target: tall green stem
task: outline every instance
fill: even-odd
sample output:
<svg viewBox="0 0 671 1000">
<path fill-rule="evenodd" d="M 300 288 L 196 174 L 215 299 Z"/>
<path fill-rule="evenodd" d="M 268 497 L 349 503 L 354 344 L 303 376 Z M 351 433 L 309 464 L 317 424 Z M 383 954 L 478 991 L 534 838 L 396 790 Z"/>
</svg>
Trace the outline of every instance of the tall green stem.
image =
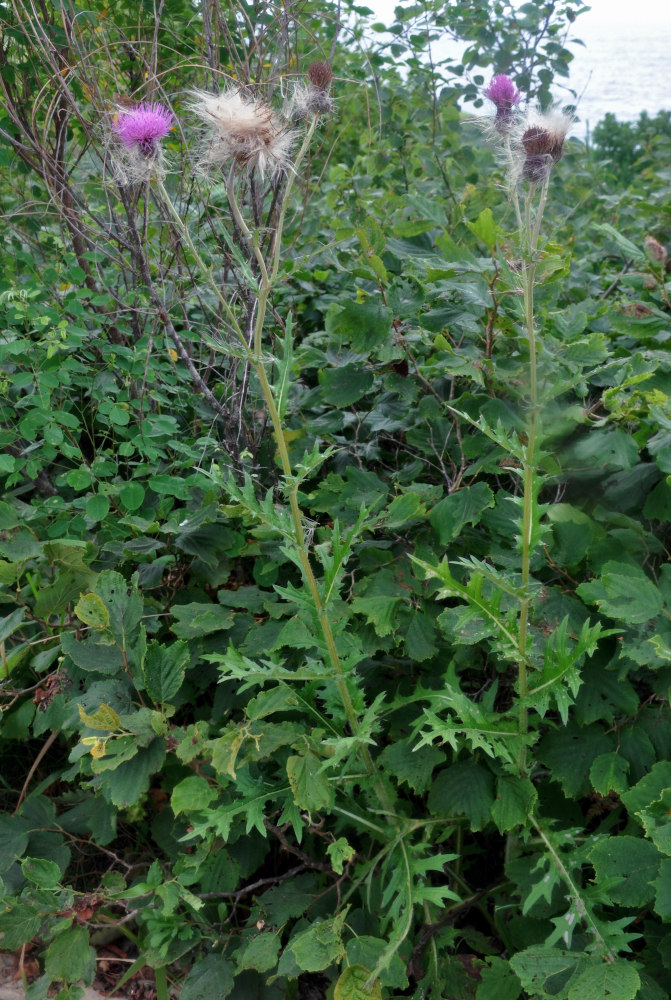
<svg viewBox="0 0 671 1000">
<path fill-rule="evenodd" d="M 542 185 L 534 220 L 532 225 L 532 208 L 537 186 L 531 183 L 524 207 L 524 227 L 520 235 L 524 246 L 525 256 L 522 270 L 525 322 L 529 353 L 529 406 L 527 420 L 527 438 L 524 456 L 523 473 L 522 562 L 521 568 L 523 597 L 520 606 L 518 650 L 519 733 L 526 734 L 528 727 L 528 710 L 525 702 L 528 692 L 527 659 L 528 629 L 531 599 L 529 592 L 531 558 L 533 554 L 533 512 L 536 487 L 536 458 L 539 427 L 539 408 L 537 378 L 537 361 L 536 338 L 534 323 L 534 291 L 536 274 L 538 245 L 543 214 L 547 197 L 548 183 L 547 178 Z M 523 747 L 518 758 L 518 766 L 523 773 L 526 769 L 526 751 Z"/>
<path fill-rule="evenodd" d="M 250 362 L 256 374 L 272 425 L 283 473 L 289 481 L 293 473 L 282 422 L 266 372 L 262 349 L 262 335 L 269 297 L 277 277 L 280 259 L 282 234 L 288 197 L 299 167 L 307 152 L 316 124 L 316 117 L 308 129 L 289 176 L 281 206 L 272 251 L 272 262 L 269 269 L 261 256 L 256 235 L 250 232 L 243 219 L 236 199 L 231 174 L 227 190 L 232 213 L 245 238 L 249 239 L 259 265 L 260 281 L 252 351 Z M 302 514 L 298 500 L 298 484 L 291 486 L 288 496 L 294 531 L 294 539 L 302 568 L 304 579 L 310 593 L 327 651 L 335 682 L 352 734 L 356 737 L 360 731 L 360 724 L 346 681 L 328 614 L 311 564 L 308 544 Z M 376 777 L 376 792 L 383 810 L 392 817 L 394 811 L 391 798 L 383 782 Z M 376 776 L 377 768 L 367 746 L 362 743 L 359 749 L 360 756 L 369 774 Z"/>
</svg>

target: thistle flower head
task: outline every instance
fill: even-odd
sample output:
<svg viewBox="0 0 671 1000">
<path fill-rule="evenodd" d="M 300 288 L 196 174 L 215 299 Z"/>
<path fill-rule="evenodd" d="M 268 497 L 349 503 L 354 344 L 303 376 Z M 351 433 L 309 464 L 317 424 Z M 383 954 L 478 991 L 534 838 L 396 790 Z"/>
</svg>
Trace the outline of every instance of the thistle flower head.
<svg viewBox="0 0 671 1000">
<path fill-rule="evenodd" d="M 158 102 L 143 102 L 129 109 L 123 105 L 113 119 L 112 128 L 122 145 L 128 150 L 138 149 L 144 156 L 152 156 L 157 150 L 159 142 L 169 133 L 175 116 L 166 108 Z"/>
<path fill-rule="evenodd" d="M 494 76 L 485 94 L 494 104 L 496 108 L 495 126 L 500 131 L 506 131 L 513 119 L 515 105 L 519 102 L 521 96 L 510 77 L 504 74 Z"/>
<path fill-rule="evenodd" d="M 521 173 L 523 178 L 531 182 L 541 182 L 547 178 L 553 165 L 561 159 L 566 135 L 574 120 L 572 116 L 554 107 L 544 112 L 536 110 L 529 113 L 519 125 L 513 144 L 521 161 Z"/>
<path fill-rule="evenodd" d="M 113 159 L 115 178 L 120 185 L 148 180 L 152 174 L 162 174 L 164 170 L 164 161 L 161 141 L 169 132 L 175 119 L 171 111 L 158 102 L 143 102 L 135 104 L 120 98 L 110 128 L 118 142 Z"/>
<path fill-rule="evenodd" d="M 190 109 L 209 126 L 210 138 L 202 152 L 201 163 L 205 166 L 222 165 L 230 160 L 250 170 L 256 166 L 263 175 L 267 171 L 271 173 L 288 166 L 293 138 L 292 133 L 283 128 L 271 108 L 260 100 L 243 96 L 239 90 L 227 89 L 215 95 L 200 91 L 192 92 L 193 102 Z"/>
</svg>

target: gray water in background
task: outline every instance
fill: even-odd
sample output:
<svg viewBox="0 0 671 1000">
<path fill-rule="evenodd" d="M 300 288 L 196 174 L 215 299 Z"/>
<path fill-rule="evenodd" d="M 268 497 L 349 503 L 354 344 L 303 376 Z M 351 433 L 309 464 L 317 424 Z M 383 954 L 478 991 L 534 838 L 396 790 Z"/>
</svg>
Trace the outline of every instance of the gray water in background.
<svg viewBox="0 0 671 1000">
<path fill-rule="evenodd" d="M 635 23 L 635 1 L 632 5 L 632 20 L 625 25 L 621 22 L 606 25 L 590 23 L 589 14 L 575 24 L 576 35 L 585 42 L 585 46 L 571 45 L 575 57 L 570 66 L 569 85 L 578 92 L 578 113 L 580 120 L 573 133 L 583 135 L 610 111 L 621 121 L 635 121 L 643 110 L 653 116 L 660 110 L 671 111 L 671 29 L 668 22 L 657 24 Z M 558 98 L 562 100 L 561 86 L 555 88 Z"/>
<path fill-rule="evenodd" d="M 575 36 L 584 42 L 584 46 L 570 43 L 569 47 L 573 54 L 568 81 L 557 77 L 552 89 L 558 104 L 573 103 L 574 99 L 566 88 L 566 84 L 577 92 L 579 122 L 572 129 L 572 135 L 583 137 L 610 111 L 621 121 L 636 121 L 643 110 L 653 116 L 660 110 L 671 111 L 671 16 L 664 5 L 657 21 L 636 21 L 636 0 L 631 3 L 630 18 L 607 21 L 611 0 L 593 0 L 593 9 L 577 19 L 573 29 Z M 465 46 L 446 39 L 432 45 L 433 58 L 437 61 L 450 56 L 458 60 Z M 375 8 L 378 19 L 383 23 L 391 23 L 393 7 L 398 0 L 369 0 L 370 6 Z M 491 105 L 487 102 L 487 109 L 475 110 L 476 114 L 491 113 Z M 492 74 L 485 69 L 480 71 L 488 84 Z M 463 110 L 473 111 L 472 105 L 465 104 Z"/>
</svg>

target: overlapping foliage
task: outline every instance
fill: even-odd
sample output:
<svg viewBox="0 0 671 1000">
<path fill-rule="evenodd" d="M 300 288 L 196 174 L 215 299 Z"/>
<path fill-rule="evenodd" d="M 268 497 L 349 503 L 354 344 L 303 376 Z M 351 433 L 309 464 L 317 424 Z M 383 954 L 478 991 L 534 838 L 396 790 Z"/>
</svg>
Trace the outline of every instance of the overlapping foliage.
<svg viewBox="0 0 671 1000">
<path fill-rule="evenodd" d="M 627 136 L 606 121 L 594 147 L 570 141 L 551 182 L 536 297 L 539 391 L 545 432 L 538 460 L 530 583 L 521 578 L 521 540 L 529 365 L 515 220 L 488 144 L 456 107 L 494 71 L 511 71 L 528 92 L 547 98 L 552 75 L 566 73 L 565 32 L 581 9 L 579 3 L 429 5 L 429 23 L 469 42 L 461 64 L 426 62 L 424 7 L 399 9 L 391 48 L 366 54 L 330 6 L 203 5 L 171 4 L 158 20 L 145 4 L 76 6 L 69 2 L 36 11 L 4 5 L 3 246 L 0 553 L 2 597 L 2 947 L 40 942 L 42 977 L 29 988 L 34 1000 L 56 983 L 64 1000 L 95 977 L 95 932 L 111 927 L 134 942 L 138 966 L 153 966 L 160 996 L 182 979 L 184 1000 L 281 996 L 539 998 L 657 1000 L 671 991 L 669 879 L 671 584 L 667 552 L 671 464 L 668 135 L 642 127 L 626 163 L 612 154 Z M 187 89 L 227 79 L 256 84 L 275 106 L 312 59 L 333 56 L 337 114 L 323 123 L 290 199 L 285 246 L 265 325 L 262 365 L 284 423 L 281 437 L 271 435 L 258 376 L 247 377 L 216 296 L 153 187 L 118 187 L 110 171 L 105 127 L 117 94 L 170 100 L 181 124 L 167 141 L 168 189 L 208 270 L 244 317 L 258 273 L 229 236 L 225 180 L 206 182 L 191 169 L 196 129 L 183 111 Z M 264 252 L 269 252 L 278 190 L 251 176 L 237 190 Z M 520 602 L 530 600 L 526 694 L 519 689 Z M 292 496 L 304 515 L 304 548 L 289 515 Z M 306 584 L 304 551 L 317 581 L 319 604 Z"/>
</svg>

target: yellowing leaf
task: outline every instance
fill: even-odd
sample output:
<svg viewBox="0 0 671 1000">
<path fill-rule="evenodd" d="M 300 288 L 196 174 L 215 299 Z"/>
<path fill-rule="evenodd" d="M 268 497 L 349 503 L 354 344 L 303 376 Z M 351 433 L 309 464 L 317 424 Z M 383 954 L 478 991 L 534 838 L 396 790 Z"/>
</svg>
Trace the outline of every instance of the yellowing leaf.
<svg viewBox="0 0 671 1000">
<path fill-rule="evenodd" d="M 80 721 L 89 728 L 101 730 L 115 730 L 120 728 L 121 722 L 119 715 L 113 709 L 107 705 L 101 704 L 96 712 L 89 716 L 84 710 L 80 703 L 78 706 Z"/>
<path fill-rule="evenodd" d="M 76 615 L 84 624 L 101 629 L 107 628 L 110 622 L 109 611 L 101 598 L 97 594 L 89 593 L 80 598 L 74 609 Z"/>
</svg>

